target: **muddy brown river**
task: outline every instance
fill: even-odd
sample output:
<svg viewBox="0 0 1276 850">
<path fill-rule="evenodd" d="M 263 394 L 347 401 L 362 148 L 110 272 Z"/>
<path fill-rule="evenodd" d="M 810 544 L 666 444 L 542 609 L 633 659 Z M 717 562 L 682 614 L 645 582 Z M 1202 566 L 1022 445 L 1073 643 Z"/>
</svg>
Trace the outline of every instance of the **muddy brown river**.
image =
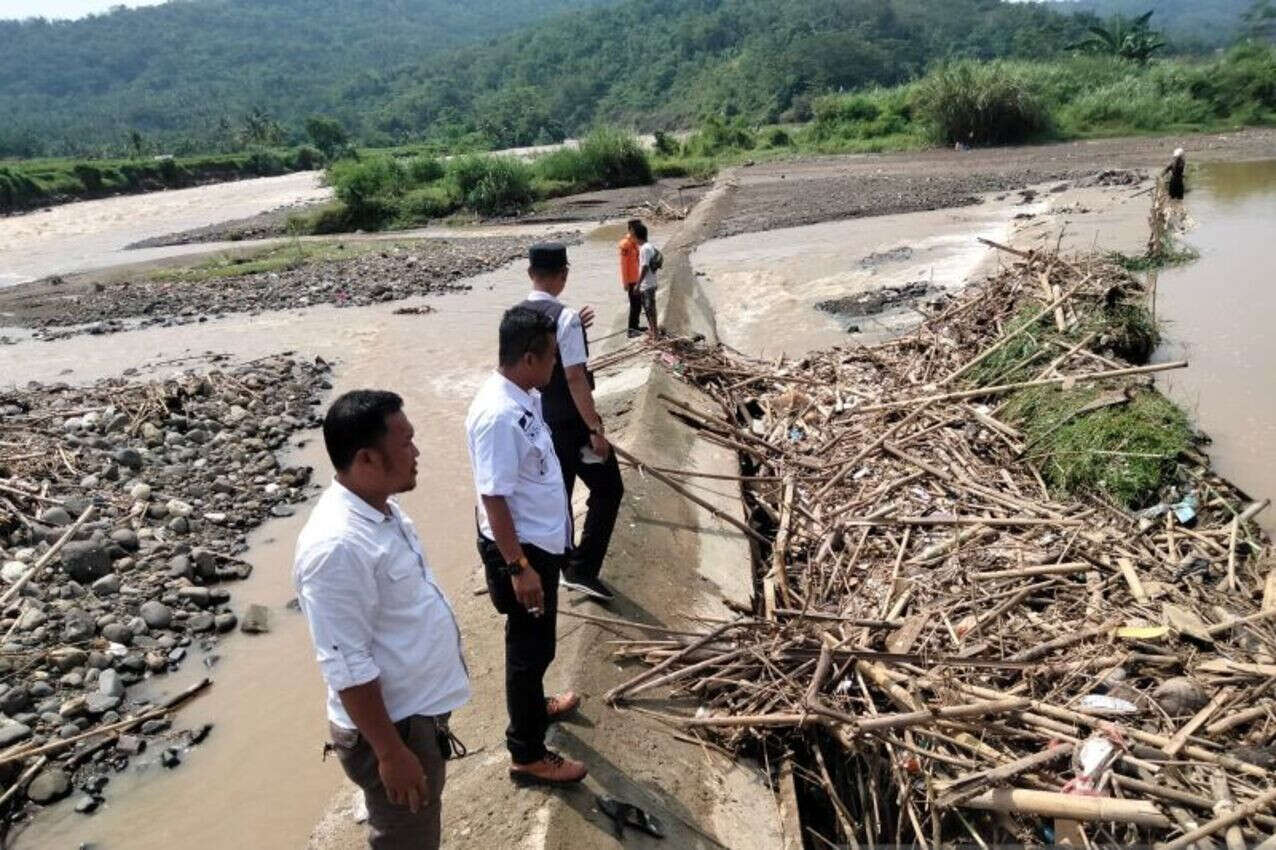
<svg viewBox="0 0 1276 850">
<path fill-rule="evenodd" d="M 1273 269 L 1276 264 L 1276 159 L 1255 162 L 1215 163 L 1202 166 L 1190 184 L 1185 204 L 1191 225 L 1183 240 L 1201 253 L 1198 261 L 1159 273 L 1156 315 L 1167 323 L 1165 334 L 1168 340 L 1157 359 L 1189 359 L 1191 367 L 1157 378 L 1161 386 L 1193 415 L 1202 430 L 1214 440 L 1207 449 L 1219 471 L 1255 498 L 1276 497 L 1276 335 L 1271 328 L 1276 302 Z M 1276 511 L 1269 509 L 1256 518 L 1268 533 L 1276 533 Z"/>
<path fill-rule="evenodd" d="M 302 617 L 285 606 L 293 595 L 290 576 L 293 543 L 308 513 L 304 506 L 293 519 L 273 520 L 253 534 L 247 559 L 257 567 L 250 579 L 231 588 L 236 608 L 255 602 L 270 607 L 273 632 L 263 636 L 230 635 L 216 648 L 221 660 L 209 671 L 193 656 L 178 674 L 152 679 L 155 694 L 169 694 L 208 674 L 216 684 L 177 716 L 180 727 L 216 724 L 208 742 L 185 755 L 182 765 L 170 773 L 157 765 L 112 776 L 104 806 L 90 818 L 76 813 L 66 800 L 42 813 L 12 844 L 20 850 L 76 847 L 87 841 L 102 850 L 167 850 L 174 847 L 215 848 L 302 847 L 344 779 L 336 762 L 319 760 L 325 734 L 322 687 Z M 473 291 L 356 309 L 324 307 L 240 317 L 176 328 L 153 328 L 101 338 L 83 336 L 52 343 L 26 342 L 0 348 L 0 386 L 26 380 L 84 382 L 139 366 L 148 377 L 180 367 L 146 365 L 206 351 L 228 352 L 243 360 L 291 349 L 334 362 L 334 393 L 365 386 L 391 388 L 403 394 L 422 452 L 419 486 L 401 500 L 417 522 L 434 568 L 447 593 L 455 599 L 472 592 L 474 568 L 472 486 L 463 436 L 463 417 L 474 392 L 494 363 L 499 314 L 527 292 L 526 272 L 517 265 L 472 279 Z M 623 296 L 616 282 L 615 245 L 621 229 L 603 226 L 570 252 L 573 268 L 566 299 L 600 307 L 595 337 L 610 333 L 609 321 L 623 323 Z M 326 484 L 330 472 L 317 431 L 295 457 L 317 468 L 316 481 Z M 394 308 L 429 303 L 438 312 L 420 316 L 395 316 Z"/>
</svg>

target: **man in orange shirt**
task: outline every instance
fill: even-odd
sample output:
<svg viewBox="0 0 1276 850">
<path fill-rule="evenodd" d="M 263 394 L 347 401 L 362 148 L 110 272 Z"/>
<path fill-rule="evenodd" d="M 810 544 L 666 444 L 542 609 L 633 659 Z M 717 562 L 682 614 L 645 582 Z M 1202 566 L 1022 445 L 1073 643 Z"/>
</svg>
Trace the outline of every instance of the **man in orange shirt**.
<svg viewBox="0 0 1276 850">
<path fill-rule="evenodd" d="M 628 221 L 628 232 L 619 244 L 621 279 L 622 285 L 628 295 L 629 305 L 628 336 L 632 338 L 637 336 L 642 332 L 638 322 L 642 312 L 642 300 L 639 286 L 640 280 L 639 247 L 634 231 L 635 224 L 642 224 L 638 219 Z"/>
</svg>

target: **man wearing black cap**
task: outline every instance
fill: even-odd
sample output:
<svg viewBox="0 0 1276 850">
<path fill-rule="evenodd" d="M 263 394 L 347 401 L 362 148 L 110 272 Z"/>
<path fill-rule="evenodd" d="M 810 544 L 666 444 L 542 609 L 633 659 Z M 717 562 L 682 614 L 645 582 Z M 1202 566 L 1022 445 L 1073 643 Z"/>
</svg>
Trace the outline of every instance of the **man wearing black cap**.
<svg viewBox="0 0 1276 850">
<path fill-rule="evenodd" d="M 588 352 L 587 328 L 594 317 L 588 306 L 579 313 L 557 299 L 566 286 L 569 269 L 566 247 L 560 243 L 538 243 L 529 250 L 529 275 L 533 288 L 523 305 L 553 320 L 557 327 L 558 357 L 550 382 L 542 391 L 544 417 L 551 430 L 555 450 L 561 466 L 569 502 L 577 477 L 589 488 L 585 521 L 579 544 L 572 550 L 560 584 L 605 602 L 613 599 L 612 592 L 598 579 L 619 511 L 623 488 L 619 466 L 604 435 L 604 425 L 596 409 L 593 394 L 594 378 L 587 368 Z"/>
</svg>

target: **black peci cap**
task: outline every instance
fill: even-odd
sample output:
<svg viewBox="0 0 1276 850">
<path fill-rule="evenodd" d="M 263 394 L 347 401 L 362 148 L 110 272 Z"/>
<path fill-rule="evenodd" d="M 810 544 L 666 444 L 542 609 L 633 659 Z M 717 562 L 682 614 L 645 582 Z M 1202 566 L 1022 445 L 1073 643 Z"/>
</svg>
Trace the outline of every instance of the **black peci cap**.
<svg viewBox="0 0 1276 850">
<path fill-rule="evenodd" d="M 529 264 L 532 269 L 551 272 L 560 270 L 568 266 L 567 249 L 564 244 L 557 242 L 546 242 L 532 245 L 529 250 Z"/>
</svg>

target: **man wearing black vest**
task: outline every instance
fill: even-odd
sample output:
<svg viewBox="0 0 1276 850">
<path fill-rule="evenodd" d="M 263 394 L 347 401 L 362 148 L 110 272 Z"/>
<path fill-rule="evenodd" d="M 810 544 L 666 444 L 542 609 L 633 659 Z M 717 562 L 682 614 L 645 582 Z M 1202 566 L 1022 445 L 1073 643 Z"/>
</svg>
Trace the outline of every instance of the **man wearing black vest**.
<svg viewBox="0 0 1276 850">
<path fill-rule="evenodd" d="M 557 299 L 566 286 L 569 269 L 566 247 L 560 243 L 538 243 L 529 249 L 529 276 L 534 288 L 523 305 L 555 321 L 559 351 L 550 382 L 542 391 L 544 417 L 551 430 L 554 447 L 561 466 L 569 502 L 577 477 L 590 489 L 584 528 L 561 576 L 561 585 L 607 602 L 613 598 L 611 591 L 598 579 L 613 531 L 624 489 L 618 463 L 604 435 L 604 426 L 593 399 L 594 378 L 587 368 L 588 352 L 587 330 L 594 316 L 588 307 L 579 313 Z"/>
</svg>

